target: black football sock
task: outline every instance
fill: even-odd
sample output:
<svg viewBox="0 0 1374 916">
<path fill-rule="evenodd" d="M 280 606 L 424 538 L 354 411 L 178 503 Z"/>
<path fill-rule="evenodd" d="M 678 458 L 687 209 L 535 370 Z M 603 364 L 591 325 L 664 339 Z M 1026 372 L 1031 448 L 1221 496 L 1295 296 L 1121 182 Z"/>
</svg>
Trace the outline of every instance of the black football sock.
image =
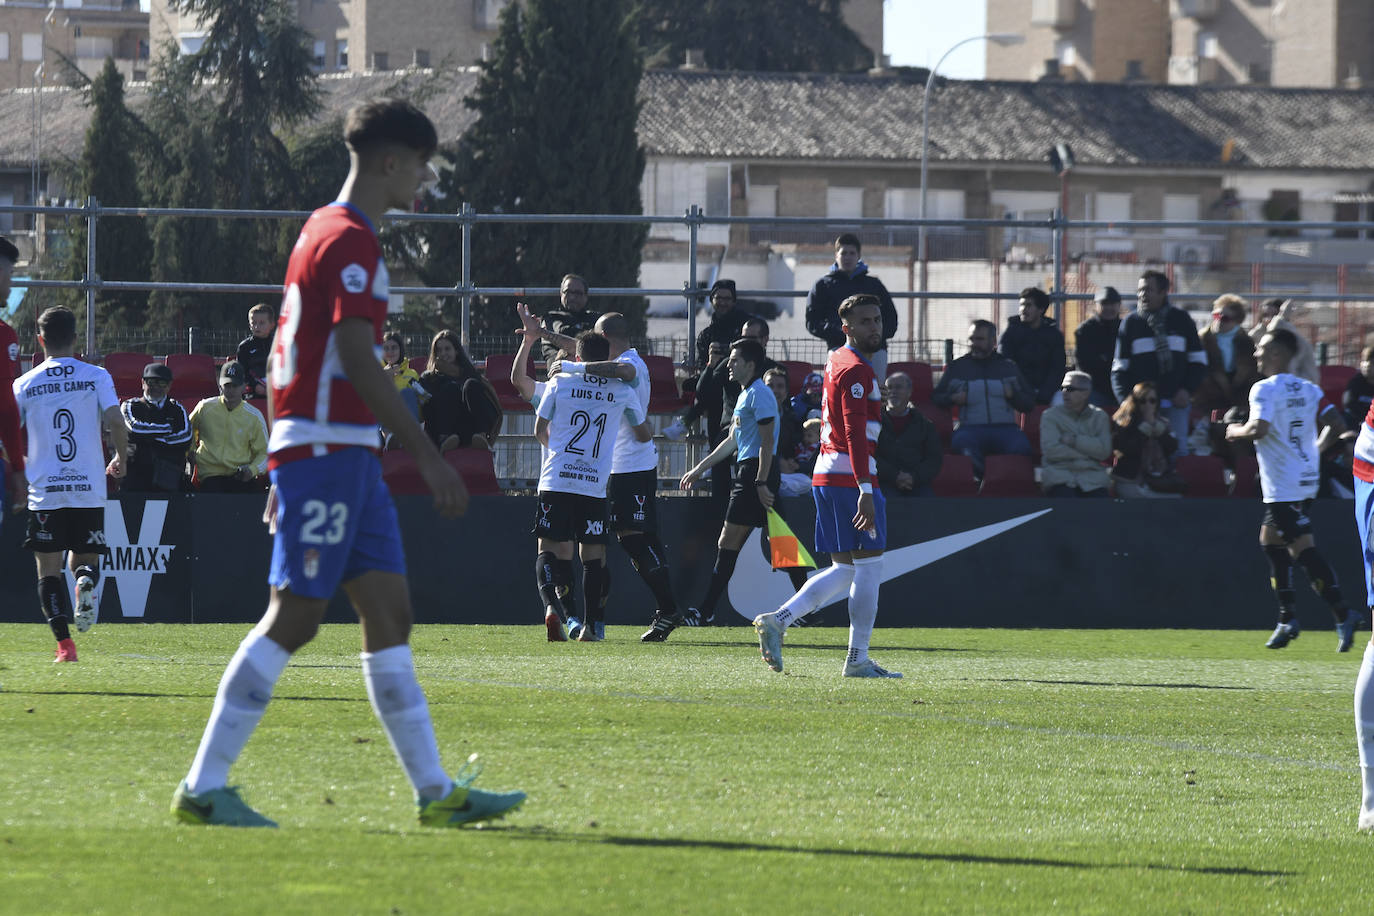
<svg viewBox="0 0 1374 916">
<path fill-rule="evenodd" d="M 698 609 L 703 620 L 713 616 L 715 606 L 727 586 L 735 568 L 739 553 L 737 549 L 720 548 L 718 553 L 716 562 L 706 596 Z"/>
<path fill-rule="evenodd" d="M 553 607 L 562 618 L 566 620 L 567 614 L 561 598 L 557 571 L 559 562 L 551 551 L 542 551 L 537 555 L 535 568 L 538 591 L 546 607 Z"/>
<path fill-rule="evenodd" d="M 621 543 L 631 560 L 633 566 L 654 595 L 657 609 L 668 616 L 676 616 L 677 608 L 671 589 L 670 577 L 666 561 L 666 549 L 655 533 L 625 535 L 621 539 Z"/>
<path fill-rule="evenodd" d="M 1300 554 L 1297 559 L 1307 575 L 1311 588 L 1330 606 L 1338 622 L 1344 622 L 1348 613 L 1343 600 L 1343 595 L 1336 576 L 1322 554 L 1314 547 L 1309 547 Z"/>
<path fill-rule="evenodd" d="M 62 641 L 70 638 L 71 600 L 67 592 L 62 575 L 42 577 L 38 583 L 38 593 L 42 611 L 57 641 Z"/>
<path fill-rule="evenodd" d="M 1279 601 L 1279 622 L 1284 623 L 1293 619 L 1296 597 L 1292 579 L 1292 559 L 1286 547 L 1270 545 L 1262 545 L 1263 549 L 1271 567 L 1270 583 Z"/>
<path fill-rule="evenodd" d="M 583 559 L 583 597 L 584 605 L 587 609 L 587 622 L 593 622 L 604 619 L 604 608 L 602 604 L 603 592 L 603 578 L 605 570 L 604 560 L 591 560 Z"/>
</svg>

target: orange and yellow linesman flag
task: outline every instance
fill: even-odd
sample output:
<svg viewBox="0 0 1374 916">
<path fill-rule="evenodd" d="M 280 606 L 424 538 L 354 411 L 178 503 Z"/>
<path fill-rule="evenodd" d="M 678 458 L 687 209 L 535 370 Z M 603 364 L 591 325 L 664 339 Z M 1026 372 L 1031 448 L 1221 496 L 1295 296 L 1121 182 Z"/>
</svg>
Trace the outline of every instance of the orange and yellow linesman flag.
<svg viewBox="0 0 1374 916">
<path fill-rule="evenodd" d="M 774 569 L 794 567 L 809 568 L 816 568 L 815 561 L 784 520 L 770 507 L 767 512 L 768 531 L 771 553 L 771 564 Z"/>
</svg>

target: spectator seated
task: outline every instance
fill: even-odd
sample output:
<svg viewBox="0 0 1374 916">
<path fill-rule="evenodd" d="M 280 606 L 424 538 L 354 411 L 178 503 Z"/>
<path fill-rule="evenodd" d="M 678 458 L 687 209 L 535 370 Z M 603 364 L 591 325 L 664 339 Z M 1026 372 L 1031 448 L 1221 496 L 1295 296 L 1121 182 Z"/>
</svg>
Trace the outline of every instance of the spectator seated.
<svg viewBox="0 0 1374 916">
<path fill-rule="evenodd" d="M 1034 464 L 1030 456 L 1009 454 L 1001 455 L 996 454 L 984 456 L 984 475 L 980 495 L 986 497 L 1034 497 L 1042 495 L 1035 481 Z"/>
</svg>

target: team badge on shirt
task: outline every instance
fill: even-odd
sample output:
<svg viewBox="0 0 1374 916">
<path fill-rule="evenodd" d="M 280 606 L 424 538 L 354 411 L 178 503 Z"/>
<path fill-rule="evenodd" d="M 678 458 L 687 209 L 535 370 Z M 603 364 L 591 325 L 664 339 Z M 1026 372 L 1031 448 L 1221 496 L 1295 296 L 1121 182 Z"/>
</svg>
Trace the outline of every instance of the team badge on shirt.
<svg viewBox="0 0 1374 916">
<path fill-rule="evenodd" d="M 303 572 L 307 579 L 313 579 L 318 576 L 321 557 L 319 551 L 313 548 L 305 550 L 303 557 Z"/>
<path fill-rule="evenodd" d="M 360 293 L 367 288 L 367 270 L 358 264 L 352 262 L 341 271 L 341 281 L 345 290 L 350 293 Z"/>
<path fill-rule="evenodd" d="M 852 385 L 850 391 L 854 398 L 863 398 L 865 395 L 865 391 L 863 385 L 857 382 Z"/>
</svg>

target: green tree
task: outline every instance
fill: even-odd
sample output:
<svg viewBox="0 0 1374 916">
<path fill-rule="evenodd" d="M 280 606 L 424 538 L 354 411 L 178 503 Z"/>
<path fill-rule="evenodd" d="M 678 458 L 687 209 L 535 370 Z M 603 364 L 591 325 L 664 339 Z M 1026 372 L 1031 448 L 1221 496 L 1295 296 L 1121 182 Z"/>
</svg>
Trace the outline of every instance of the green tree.
<svg viewBox="0 0 1374 916">
<path fill-rule="evenodd" d="M 637 0 L 637 35 L 650 66 L 681 66 L 689 49 L 701 49 L 708 68 L 724 70 L 809 72 L 842 72 L 871 67 L 877 49 L 868 49 L 842 19 L 843 0 L 751 0 L 746 4 L 735 0 Z"/>
<path fill-rule="evenodd" d="M 444 170 L 435 207 L 453 210 L 464 200 L 482 212 L 579 214 L 642 212 L 639 190 L 645 159 L 636 135 L 642 62 L 625 0 L 530 0 L 523 9 L 513 3 L 503 11 L 499 33 L 472 95 L 464 102 L 479 115 L 455 152 L 453 169 Z M 578 224 L 558 225 L 512 224 L 480 227 L 473 240 L 473 277 L 478 286 L 555 287 L 566 272 L 583 274 L 593 287 L 636 287 L 646 230 L 643 225 Z M 447 227 L 430 233 L 421 274 L 427 285 L 452 285 L 459 278 L 458 231 Z M 503 299 L 474 306 L 473 329 L 506 331 L 511 327 L 511 301 Z M 641 298 L 598 302 L 599 308 L 623 310 L 641 328 L 645 303 Z"/>
<path fill-rule="evenodd" d="M 108 58 L 103 70 L 90 85 L 90 104 L 93 110 L 74 186 L 80 199 L 95 197 L 103 207 L 134 207 L 143 204 L 134 154 L 138 132 L 124 103 L 123 77 Z M 96 248 L 96 274 L 103 280 L 141 280 L 149 274 L 150 244 L 145 220 L 137 217 L 104 217 L 99 221 Z M 147 299 L 145 291 L 99 292 L 96 302 L 100 328 L 142 327 Z M 80 279 L 86 272 L 87 229 L 84 219 L 75 221 L 68 275 Z"/>
</svg>

